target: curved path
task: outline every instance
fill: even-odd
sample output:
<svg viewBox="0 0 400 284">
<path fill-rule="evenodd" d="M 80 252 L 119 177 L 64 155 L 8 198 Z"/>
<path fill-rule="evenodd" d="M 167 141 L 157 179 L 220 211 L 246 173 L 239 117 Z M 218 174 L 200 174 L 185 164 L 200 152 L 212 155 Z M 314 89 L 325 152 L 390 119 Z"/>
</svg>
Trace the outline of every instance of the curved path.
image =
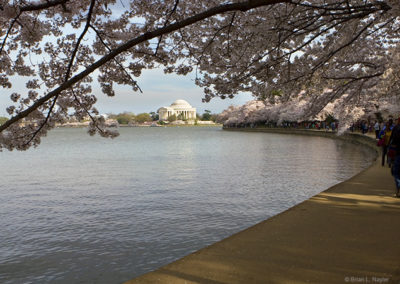
<svg viewBox="0 0 400 284">
<path fill-rule="evenodd" d="M 371 167 L 348 180 L 334 186 L 290 209 L 243 231 L 152 272 L 125 283 L 208 283 L 212 284 L 249 283 L 400 283 L 400 198 L 394 197 L 394 182 L 388 167 L 381 167 L 378 159 Z M 374 140 L 355 135 L 344 139 L 361 140 L 373 146 Z M 315 133 L 315 135 L 331 135 L 324 133 Z"/>
</svg>

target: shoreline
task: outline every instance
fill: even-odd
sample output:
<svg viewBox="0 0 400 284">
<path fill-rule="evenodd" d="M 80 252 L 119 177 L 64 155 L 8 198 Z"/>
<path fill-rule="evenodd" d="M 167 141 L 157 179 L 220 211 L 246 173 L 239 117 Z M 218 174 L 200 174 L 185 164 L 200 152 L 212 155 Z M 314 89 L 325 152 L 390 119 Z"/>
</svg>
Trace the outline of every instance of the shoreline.
<svg viewBox="0 0 400 284">
<path fill-rule="evenodd" d="M 207 247 L 199 250 L 165 266 L 126 282 L 128 283 L 301 283 L 400 283 L 400 247 L 399 243 L 400 229 L 400 199 L 394 197 L 394 183 L 389 168 L 380 166 L 379 151 L 373 138 L 359 134 L 348 134 L 338 136 L 331 132 L 289 129 L 277 129 L 261 128 L 247 129 L 236 128 L 225 130 L 234 131 L 259 132 L 312 135 L 341 139 L 363 144 L 375 150 L 378 158 L 366 169 L 346 181 L 333 186 L 303 202 L 283 212 Z"/>
<path fill-rule="evenodd" d="M 114 129 L 123 128 L 128 128 L 147 127 L 222 127 L 222 124 L 205 124 L 191 125 L 187 124 L 165 125 L 148 125 L 144 124 L 132 125 L 119 124 L 118 126 L 112 126 L 109 128 L 116 128 Z M 88 124 L 60 124 L 62 125 L 57 125 L 56 128 L 88 128 Z"/>
</svg>

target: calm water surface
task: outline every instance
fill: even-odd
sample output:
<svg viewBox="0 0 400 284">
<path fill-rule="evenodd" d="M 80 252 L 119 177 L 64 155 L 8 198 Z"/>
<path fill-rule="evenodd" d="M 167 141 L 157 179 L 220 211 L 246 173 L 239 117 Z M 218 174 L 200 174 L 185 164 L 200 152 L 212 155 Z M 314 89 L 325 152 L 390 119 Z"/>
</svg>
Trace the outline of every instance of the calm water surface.
<svg viewBox="0 0 400 284">
<path fill-rule="evenodd" d="M 227 132 L 217 128 L 195 127 L 172 128 L 122 128 L 120 137 L 113 140 L 87 136 L 84 129 L 55 129 L 42 143 L 41 147 L 24 152 L 0 152 L 0 283 L 120 283 L 161 266 L 283 211 L 331 186 L 352 176 L 369 165 L 374 156 L 367 149 L 351 144 L 324 138 L 258 133 Z"/>
</svg>

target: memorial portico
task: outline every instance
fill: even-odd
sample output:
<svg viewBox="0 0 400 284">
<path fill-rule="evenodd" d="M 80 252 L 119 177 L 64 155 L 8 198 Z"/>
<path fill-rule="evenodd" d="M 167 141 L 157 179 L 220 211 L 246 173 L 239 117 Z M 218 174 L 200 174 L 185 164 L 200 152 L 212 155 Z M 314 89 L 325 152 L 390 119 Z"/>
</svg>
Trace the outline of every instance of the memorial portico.
<svg viewBox="0 0 400 284">
<path fill-rule="evenodd" d="M 184 100 L 176 100 L 176 101 L 172 103 L 169 107 L 162 107 L 157 111 L 159 115 L 159 120 L 167 120 L 170 116 L 175 115 L 177 117 L 181 116 L 180 117 L 185 120 L 195 120 L 196 118 L 196 108 L 193 108 L 189 103 Z"/>
</svg>

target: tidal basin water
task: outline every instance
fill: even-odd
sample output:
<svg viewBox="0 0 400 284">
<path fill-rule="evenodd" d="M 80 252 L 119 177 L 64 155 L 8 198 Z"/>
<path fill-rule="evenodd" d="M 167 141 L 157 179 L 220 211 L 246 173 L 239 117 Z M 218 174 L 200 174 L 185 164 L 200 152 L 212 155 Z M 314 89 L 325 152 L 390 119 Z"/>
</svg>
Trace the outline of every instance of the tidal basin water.
<svg viewBox="0 0 400 284">
<path fill-rule="evenodd" d="M 325 138 L 259 133 L 228 132 L 215 127 L 194 127 L 152 128 L 120 128 L 121 135 L 113 140 L 88 136 L 84 129 L 54 129 L 38 148 L 23 152 L 1 152 L 0 158 L 0 283 L 120 283 L 150 271 L 279 213 L 339 182 L 349 178 L 368 166 L 374 157 L 370 150 L 357 145 Z"/>
</svg>

